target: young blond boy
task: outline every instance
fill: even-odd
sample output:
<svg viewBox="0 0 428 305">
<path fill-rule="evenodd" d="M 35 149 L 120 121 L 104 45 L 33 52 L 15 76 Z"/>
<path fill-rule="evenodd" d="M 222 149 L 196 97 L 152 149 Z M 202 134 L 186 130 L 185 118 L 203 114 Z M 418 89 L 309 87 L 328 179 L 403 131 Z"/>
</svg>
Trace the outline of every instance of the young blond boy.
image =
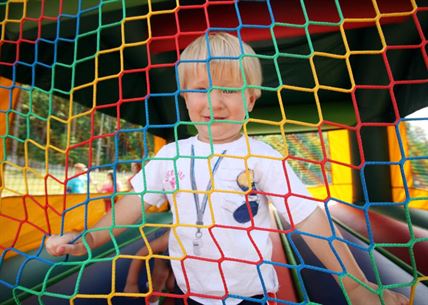
<svg viewBox="0 0 428 305">
<path fill-rule="evenodd" d="M 269 146 L 240 134 L 242 125 L 261 93 L 258 87 L 262 82 L 260 63 L 251 47 L 227 33 L 210 33 L 200 37 L 190 44 L 182 53 L 179 66 L 179 81 L 190 118 L 197 130 L 197 136 L 166 145 L 132 180 L 133 189 L 142 195 L 127 195 L 114 206 L 115 225 L 133 224 L 142 214 L 141 201 L 145 207 L 162 204 L 165 198 L 169 201 L 173 214 L 173 225 L 169 240 L 169 253 L 179 292 L 189 296 L 188 304 L 260 304 L 260 300 L 255 302 L 229 297 L 231 295 L 259 299 L 268 293 L 275 293 L 278 289 L 277 277 L 272 264 L 262 263 L 271 260 L 272 244 L 269 235 L 271 225 L 268 208 L 268 201 L 272 202 L 280 213 L 300 231 L 327 237 L 332 236 L 332 228 L 323 210 L 313 201 L 303 198 L 310 197 L 303 184 L 279 154 Z M 315 254 L 329 270 L 351 274 L 376 290 L 376 285 L 368 282 L 345 243 L 334 243 L 335 250 L 346 269 L 342 270 L 340 263 L 325 240 L 302 235 L 304 239 Z M 62 236 L 51 236 L 46 243 L 47 251 L 53 255 L 82 255 L 88 251 L 82 242 L 67 244 L 79 234 L 69 233 Z M 381 304 L 378 296 L 350 278 L 345 276 L 343 284 L 352 304 Z M 109 240 L 109 234 L 108 230 L 87 233 L 84 237 L 91 248 L 97 247 Z M 408 304 L 407 297 L 386 289 L 382 294 L 386 305 Z M 111 211 L 94 227 L 99 228 L 112 226 Z M 118 234 L 124 229 L 115 229 L 113 233 Z M 340 237 L 338 230 L 334 229 L 335 236 Z M 176 304 L 184 304 L 179 298 Z"/>
</svg>

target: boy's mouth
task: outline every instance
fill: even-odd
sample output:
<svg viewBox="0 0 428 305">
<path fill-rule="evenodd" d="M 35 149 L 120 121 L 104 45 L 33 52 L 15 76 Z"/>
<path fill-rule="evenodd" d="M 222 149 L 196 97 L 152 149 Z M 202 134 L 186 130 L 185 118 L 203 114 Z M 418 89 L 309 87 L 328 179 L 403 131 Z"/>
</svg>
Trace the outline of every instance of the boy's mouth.
<svg viewBox="0 0 428 305">
<path fill-rule="evenodd" d="M 216 120 L 225 120 L 226 118 L 227 117 L 214 116 L 213 119 Z M 209 121 L 211 120 L 211 116 L 203 116 L 204 121 Z"/>
</svg>

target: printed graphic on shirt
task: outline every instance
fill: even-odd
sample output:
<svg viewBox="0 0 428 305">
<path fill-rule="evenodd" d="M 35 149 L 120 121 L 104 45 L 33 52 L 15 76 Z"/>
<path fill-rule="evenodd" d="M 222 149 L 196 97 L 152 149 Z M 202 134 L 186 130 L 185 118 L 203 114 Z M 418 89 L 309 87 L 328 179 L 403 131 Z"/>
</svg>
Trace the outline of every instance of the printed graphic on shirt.
<svg viewBox="0 0 428 305">
<path fill-rule="evenodd" d="M 236 181 L 237 185 L 242 191 L 246 192 L 251 189 L 250 193 L 247 195 L 248 203 L 244 200 L 240 206 L 233 212 L 233 216 L 236 221 L 240 223 L 245 223 L 251 220 L 251 218 L 256 216 L 258 212 L 259 204 L 259 198 L 256 192 L 256 188 L 254 180 L 254 170 L 244 170 L 237 176 Z"/>
<path fill-rule="evenodd" d="M 176 176 L 174 169 L 171 169 L 167 171 L 164 179 L 163 182 L 165 186 L 165 189 L 169 191 L 172 191 L 177 189 L 177 179 L 178 177 L 179 181 L 182 181 L 185 177 L 184 173 L 180 170 L 178 172 Z"/>
</svg>

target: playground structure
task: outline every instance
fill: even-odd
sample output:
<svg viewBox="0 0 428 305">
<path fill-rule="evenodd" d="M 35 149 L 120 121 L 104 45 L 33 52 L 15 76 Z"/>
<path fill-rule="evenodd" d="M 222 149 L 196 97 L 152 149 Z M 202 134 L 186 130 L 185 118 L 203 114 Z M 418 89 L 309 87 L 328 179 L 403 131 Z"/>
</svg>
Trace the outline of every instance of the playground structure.
<svg viewBox="0 0 428 305">
<path fill-rule="evenodd" d="M 29 173 L 64 186 L 63 194 L 34 195 L 30 192 L 0 199 L 0 226 L 5 233 L 0 238 L 0 304 L 140 304 L 147 293 L 138 294 L 139 298 L 122 292 L 129 260 L 146 239 L 155 238 L 171 220 L 167 211 L 148 214 L 112 242 L 93 252 L 90 258 L 51 258 L 44 252 L 45 236 L 71 230 L 86 231 L 104 214 L 103 199 L 121 196 L 91 193 L 72 195 L 65 193 L 65 185 L 72 175 L 69 171 L 71 151 L 88 147 L 88 173 L 103 167 L 147 161 L 148 154 L 134 160 L 122 159 L 120 151 L 110 164 L 95 165 L 92 146 L 100 138 L 139 133 L 145 140 L 148 132 L 170 141 L 192 135 L 194 131 L 180 98 L 176 78 L 176 68 L 180 51 L 196 37 L 208 31 L 229 31 L 251 44 L 262 62 L 264 78 L 262 97 L 244 125 L 244 133 L 251 135 L 278 135 L 278 146 L 286 158 L 305 179 L 314 198 L 323 202 L 332 219 L 340 228 L 367 277 L 383 288 L 396 289 L 409 296 L 412 304 L 422 304 L 428 296 L 428 265 L 425 258 L 428 253 L 428 184 L 415 185 L 413 175 L 426 173 L 427 151 L 408 144 L 406 126 L 413 121 L 403 117 L 428 105 L 428 58 L 427 53 L 428 7 L 417 1 L 361 1 L 350 3 L 335 1 L 249 1 L 117 1 L 9 1 L 0 5 L 3 17 L 0 51 L 0 95 L 1 191 L 13 191 L 13 186 L 5 180 L 5 171 L 12 167 L 22 171 L 22 183 L 27 184 Z M 274 263 L 282 283 L 277 302 L 284 304 L 317 302 L 324 304 L 346 304 L 346 298 L 328 271 L 321 271 L 315 259 L 297 234 L 292 234 L 273 212 L 276 223 Z M 30 145 L 47 154 L 64 154 L 64 179 L 51 174 L 49 161 L 43 171 L 32 169 L 30 161 L 22 166 L 9 161 L 10 146 L 14 141 L 26 146 L 24 160 L 31 160 Z M 114 132 L 105 134 L 88 131 L 88 138 L 73 143 L 70 125 L 84 117 L 93 124 L 96 113 L 104 113 L 118 119 Z M 33 140 L 31 129 L 31 118 L 46 122 L 47 136 L 43 144 Z M 66 126 L 66 146 L 57 146 L 49 140 L 54 122 Z M 33 92 L 43 92 L 49 97 L 51 109 L 46 117 L 40 116 Z M 27 119 L 27 137 L 21 138 L 13 133 L 13 122 L 17 115 Z M 61 96 L 69 102 L 69 113 L 61 116 L 53 111 L 53 96 Z M 20 91 L 28 92 L 30 108 L 26 113 L 16 110 Z M 121 128 L 121 118 L 142 127 L 133 130 Z M 87 111 L 76 114 L 77 103 L 87 106 Z M 165 297 L 165 304 L 174 296 L 164 292 L 153 292 Z M 141 285 L 151 281 L 148 273 L 142 276 Z M 158 137 L 155 151 L 163 144 Z M 97 280 L 90 279 L 88 274 L 97 274 Z M 316 136 L 302 137 L 313 131 Z M 153 255 L 144 259 L 148 264 Z"/>
</svg>

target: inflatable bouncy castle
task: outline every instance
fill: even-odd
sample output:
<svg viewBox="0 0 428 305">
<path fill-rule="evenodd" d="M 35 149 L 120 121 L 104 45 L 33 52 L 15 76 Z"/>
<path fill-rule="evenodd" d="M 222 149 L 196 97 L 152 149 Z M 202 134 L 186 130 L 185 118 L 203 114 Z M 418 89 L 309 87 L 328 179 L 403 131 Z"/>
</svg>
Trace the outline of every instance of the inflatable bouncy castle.
<svg viewBox="0 0 428 305">
<path fill-rule="evenodd" d="M 92 0 L 88 1 L 12 0 L 0 3 L 1 22 L 0 67 L 0 304 L 148 304 L 148 296 L 159 295 L 163 304 L 173 304 L 177 295 L 170 291 L 153 289 L 151 272 L 154 260 L 187 260 L 151 252 L 145 256 L 136 255 L 139 248 L 148 247 L 168 229 L 175 231 L 183 225 L 173 219 L 167 205 L 144 212 L 138 222 L 127 225 L 124 233 L 114 237 L 114 226 L 98 229 L 110 231 L 111 241 L 81 257 L 67 256 L 53 257 L 46 253 L 45 243 L 47 236 L 72 231 L 80 232 L 83 237 L 127 191 L 132 162 L 144 167 L 166 143 L 193 136 L 196 130 L 187 113 L 178 79 L 181 51 L 197 37 L 220 31 L 229 33 L 248 43 L 255 51 L 263 71 L 260 100 L 242 123 L 244 136 L 262 140 L 277 149 L 307 187 L 313 200 L 317 201 L 343 236 L 312 236 L 324 239 L 333 246 L 335 242 L 346 243 L 369 280 L 377 284 L 380 303 L 385 288 L 400 292 L 409 298 L 411 304 L 425 304 L 428 294 L 428 117 L 410 118 L 406 116 L 428 106 L 428 3 L 415 0 L 308 1 L 256 0 L 176 0 Z M 278 275 L 280 288 L 276 296 L 265 295 L 260 304 L 268 301 L 280 304 L 352 304 L 340 283 L 343 278 L 352 276 L 345 269 L 339 272 L 325 268 L 301 238 L 304 234 L 282 219 L 271 206 L 273 259 L 256 263 L 273 265 Z M 142 260 L 138 293 L 125 292 L 124 287 L 130 262 Z M 112 173 L 111 191 L 104 192 L 94 184 L 108 172 Z M 71 193 L 66 189 L 70 181 L 77 178 L 83 180 L 83 192 Z M 246 296 L 228 295 L 226 286 L 223 300 L 230 298 L 246 300 Z M 77 162 L 86 165 L 79 174 L 72 170 Z M 245 230 L 258 230 L 249 223 Z M 218 264 L 229 258 L 222 256 Z"/>
</svg>

